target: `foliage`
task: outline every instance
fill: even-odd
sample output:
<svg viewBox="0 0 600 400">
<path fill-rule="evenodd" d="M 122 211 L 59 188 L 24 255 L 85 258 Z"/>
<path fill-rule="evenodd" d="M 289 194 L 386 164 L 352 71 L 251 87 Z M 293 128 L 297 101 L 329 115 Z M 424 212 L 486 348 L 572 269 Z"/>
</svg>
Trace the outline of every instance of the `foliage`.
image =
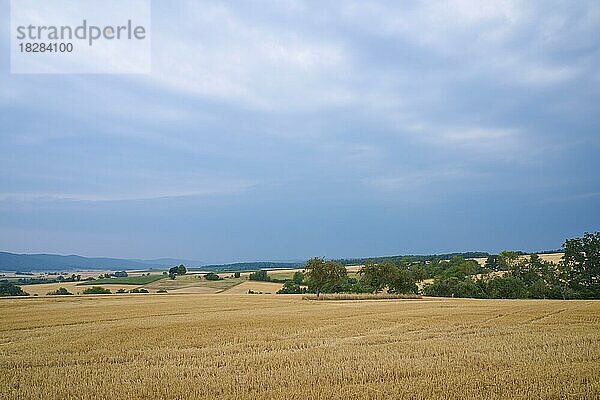
<svg viewBox="0 0 600 400">
<path fill-rule="evenodd" d="M 239 271 L 235 271 L 237 272 L 234 272 L 234 278 L 240 278 L 241 274 Z"/>
<path fill-rule="evenodd" d="M 52 292 L 49 292 L 46 294 L 51 295 L 72 295 L 74 294 L 70 292 L 66 289 L 67 288 L 61 287 L 56 290 Z"/>
<path fill-rule="evenodd" d="M 303 283 L 304 279 L 304 273 L 301 271 L 296 271 L 293 276 L 291 281 L 298 285 L 300 285 Z"/>
<path fill-rule="evenodd" d="M 432 284 L 425 285 L 423 289 L 424 294 L 432 296 L 470 297 L 491 298 L 526 298 L 549 299 L 600 299 L 600 232 L 586 233 L 581 237 L 567 240 L 564 245 L 565 253 L 563 259 L 558 265 L 542 259 L 537 255 L 523 256 L 520 252 L 508 251 L 501 252 L 496 263 L 491 256 L 486 263 L 490 270 L 500 269 L 503 274 L 474 280 L 474 265 L 468 266 L 469 260 L 451 260 L 448 267 L 437 274 Z"/>
<path fill-rule="evenodd" d="M 490 271 L 499 271 L 500 269 L 500 260 L 498 255 L 490 255 L 486 260 L 485 265 L 485 269 L 489 270 Z"/>
<path fill-rule="evenodd" d="M 346 268 L 334 261 L 325 261 L 321 258 L 311 258 L 306 264 L 304 268 L 306 274 L 309 291 L 316 293 L 318 297 L 321 292 L 338 292 L 342 291 L 342 286 L 348 278 Z"/>
<path fill-rule="evenodd" d="M 275 293 L 280 294 L 297 294 L 306 293 L 306 288 L 302 288 L 297 284 L 292 281 L 287 281 L 280 290 Z"/>
<path fill-rule="evenodd" d="M 215 281 L 222 280 L 223 278 L 219 276 L 219 275 L 212 272 L 209 272 L 204 276 L 206 280 Z"/>
<path fill-rule="evenodd" d="M 0 282 L 0 296 L 28 296 L 29 294 L 23 291 L 21 287 L 9 282 Z"/>
<path fill-rule="evenodd" d="M 163 288 L 159 289 L 158 288 L 157 293 L 167 293 L 167 290 Z"/>
<path fill-rule="evenodd" d="M 249 279 L 255 281 L 267 281 L 267 282 L 271 280 L 272 279 L 268 276 L 267 271 L 263 270 L 259 270 L 249 275 Z"/>
<path fill-rule="evenodd" d="M 600 231 L 593 233 L 585 233 L 582 237 L 571 239 L 567 239 L 564 244 L 565 254 L 561 264 L 562 278 L 568 283 L 568 287 L 573 291 L 578 292 L 582 298 L 600 298 Z"/>
<path fill-rule="evenodd" d="M 111 292 L 109 289 L 101 287 L 102 286 L 93 286 L 83 290 L 82 294 L 111 294 Z"/>
<path fill-rule="evenodd" d="M 182 263 L 181 265 L 172 267 L 168 270 L 169 275 L 184 275 L 187 273 L 187 269 Z"/>
<path fill-rule="evenodd" d="M 498 276 L 491 279 L 487 284 L 487 297 L 496 299 L 503 298 L 514 299 L 527 297 L 527 288 L 523 281 L 513 276 L 508 275 L 504 276 Z"/>
<path fill-rule="evenodd" d="M 395 264 L 390 261 L 386 261 L 380 264 L 369 262 L 359 271 L 362 288 L 369 292 L 376 293 L 380 292 L 387 288 L 388 292 L 393 293 L 417 293 L 418 289 L 416 283 L 417 280 L 415 272 L 411 270 L 406 264 L 402 263 Z"/>
</svg>

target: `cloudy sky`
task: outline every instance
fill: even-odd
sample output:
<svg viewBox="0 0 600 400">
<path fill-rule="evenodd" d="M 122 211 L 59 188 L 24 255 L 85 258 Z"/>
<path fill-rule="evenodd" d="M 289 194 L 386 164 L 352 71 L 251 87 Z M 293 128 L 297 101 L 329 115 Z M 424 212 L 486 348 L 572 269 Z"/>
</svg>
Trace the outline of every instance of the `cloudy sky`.
<svg viewBox="0 0 600 400">
<path fill-rule="evenodd" d="M 442 2 L 356 1 L 254 1 L 250 2 L 154 1 L 152 5 L 152 73 L 148 75 L 10 75 L 8 0 L 0 0 L 1 57 L 0 72 L 0 250 L 124 257 L 179 257 L 211 262 L 254 260 L 296 260 L 312 256 L 343 257 L 506 249 L 538 250 L 559 248 L 565 238 L 600 229 L 600 4 L 596 1 L 465 1 Z"/>
</svg>

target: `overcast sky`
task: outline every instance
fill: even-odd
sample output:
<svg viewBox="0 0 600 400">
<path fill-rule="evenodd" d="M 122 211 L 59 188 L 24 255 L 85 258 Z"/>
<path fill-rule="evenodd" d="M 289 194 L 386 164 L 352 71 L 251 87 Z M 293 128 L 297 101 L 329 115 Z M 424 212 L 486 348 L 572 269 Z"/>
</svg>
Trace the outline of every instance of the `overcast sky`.
<svg viewBox="0 0 600 400">
<path fill-rule="evenodd" d="M 453 1 L 451 6 L 440 2 L 360 1 L 267 1 L 253 2 L 155 1 L 152 5 L 152 73 L 148 75 L 10 75 L 8 0 L 1 0 L 0 81 L 0 250 L 123 257 L 179 257 L 211 262 L 303 259 L 311 256 L 344 257 L 507 249 L 538 250 L 560 248 L 565 238 L 600 229 L 600 3 L 596 1 Z"/>
</svg>

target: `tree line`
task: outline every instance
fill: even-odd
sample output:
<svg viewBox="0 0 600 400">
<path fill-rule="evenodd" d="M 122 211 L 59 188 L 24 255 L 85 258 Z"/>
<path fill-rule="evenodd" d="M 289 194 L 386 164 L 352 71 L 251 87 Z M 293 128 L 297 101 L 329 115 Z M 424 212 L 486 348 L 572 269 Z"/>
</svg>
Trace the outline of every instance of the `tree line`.
<svg viewBox="0 0 600 400">
<path fill-rule="evenodd" d="M 456 256 L 448 260 L 416 260 L 410 257 L 398 259 L 368 260 L 359 271 L 357 277 L 350 277 L 345 267 L 337 261 L 312 258 L 304 265 L 304 272 L 297 271 L 292 280 L 287 280 L 279 293 L 330 293 L 378 293 L 383 291 L 401 294 L 422 294 L 430 296 L 484 298 L 580 299 L 600 299 L 600 232 L 585 234 L 581 237 L 566 240 L 564 244 L 564 257 L 558 264 L 544 260 L 537 255 L 525 255 L 521 252 L 504 251 L 497 255 L 489 255 L 483 266 L 474 260 Z M 257 280 L 270 280 L 265 270 L 255 273 Z M 431 280 L 419 289 L 417 282 Z"/>
</svg>

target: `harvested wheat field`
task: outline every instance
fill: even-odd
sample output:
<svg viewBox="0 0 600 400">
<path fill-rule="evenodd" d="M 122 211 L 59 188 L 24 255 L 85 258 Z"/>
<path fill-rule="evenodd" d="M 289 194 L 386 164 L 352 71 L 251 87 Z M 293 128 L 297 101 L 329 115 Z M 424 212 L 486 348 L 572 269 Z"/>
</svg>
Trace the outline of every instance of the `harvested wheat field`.
<svg viewBox="0 0 600 400">
<path fill-rule="evenodd" d="M 561 399 L 591 399 L 600 397 L 600 301 L 477 300 L 451 299 L 348 301 L 308 301 L 296 296 L 180 295 L 160 295 L 1 299 L 0 360 L 1 369 L 0 398 L 7 399 L 266 399 Z"/>
</svg>

